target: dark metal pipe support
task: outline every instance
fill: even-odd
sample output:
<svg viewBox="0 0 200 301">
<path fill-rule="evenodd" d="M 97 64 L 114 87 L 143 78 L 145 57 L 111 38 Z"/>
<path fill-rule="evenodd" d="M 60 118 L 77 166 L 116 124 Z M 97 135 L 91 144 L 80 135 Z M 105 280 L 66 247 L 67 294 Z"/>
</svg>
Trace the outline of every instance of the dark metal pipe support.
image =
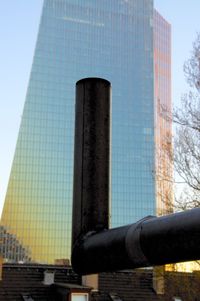
<svg viewBox="0 0 200 301">
<path fill-rule="evenodd" d="M 128 269 L 173 263 L 185 261 L 196 260 L 200 258 L 200 208 L 161 217 L 149 217 L 134 224 L 101 232 L 97 233 L 89 233 L 76 242 L 72 255 L 72 265 L 75 271 L 80 274 L 92 274 L 101 272 L 114 271 L 124 269 Z"/>
<path fill-rule="evenodd" d="M 79 237 L 90 231 L 98 231 L 109 228 L 109 216 L 110 170 L 110 103 L 111 85 L 107 80 L 99 78 L 87 78 L 81 80 L 76 83 L 76 105 L 75 128 L 74 168 L 74 182 L 73 207 L 72 247 Z"/>
<path fill-rule="evenodd" d="M 75 137 L 74 182 L 73 222 L 72 249 L 72 265 L 75 271 L 80 274 L 90 274 L 102 272 L 151 266 L 200 259 L 200 208 L 184 212 L 161 217 L 148 217 L 139 221 L 134 224 L 114 229 L 108 230 L 109 224 L 109 203 L 110 145 L 109 141 L 110 131 L 110 83 L 104 79 L 88 78 L 78 82 L 76 88 L 76 126 Z"/>
</svg>

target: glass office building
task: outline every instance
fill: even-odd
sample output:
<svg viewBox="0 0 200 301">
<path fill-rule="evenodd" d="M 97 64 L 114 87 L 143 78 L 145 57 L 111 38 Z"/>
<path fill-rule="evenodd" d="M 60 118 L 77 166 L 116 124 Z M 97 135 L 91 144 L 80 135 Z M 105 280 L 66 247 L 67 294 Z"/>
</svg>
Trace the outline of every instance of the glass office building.
<svg viewBox="0 0 200 301">
<path fill-rule="evenodd" d="M 2 240 L 5 236 L 10 238 L 11 242 L 6 244 L 1 251 L 7 260 L 40 262 L 45 263 L 54 263 L 64 259 L 70 258 L 72 203 L 73 169 L 74 123 L 75 84 L 80 78 L 91 77 L 102 77 L 112 82 L 112 151 L 111 224 L 114 227 L 133 222 L 149 214 L 156 214 L 157 201 L 155 167 L 155 139 L 157 134 L 155 130 L 154 61 L 154 15 L 153 0 L 44 0 L 44 4 L 25 104 L 1 222 L 2 226 Z M 15 247 L 16 240 L 20 248 Z"/>
</svg>

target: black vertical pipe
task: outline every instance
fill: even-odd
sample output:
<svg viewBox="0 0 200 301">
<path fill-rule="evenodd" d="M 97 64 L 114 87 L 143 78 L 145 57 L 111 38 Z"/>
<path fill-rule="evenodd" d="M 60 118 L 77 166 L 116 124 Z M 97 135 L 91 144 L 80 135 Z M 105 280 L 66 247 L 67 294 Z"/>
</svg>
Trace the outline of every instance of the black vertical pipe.
<svg viewBox="0 0 200 301">
<path fill-rule="evenodd" d="M 109 201 L 110 147 L 110 97 L 111 87 L 110 83 L 106 80 L 98 78 L 87 78 L 81 80 L 76 83 L 76 100 L 75 133 L 74 168 L 73 210 L 72 247 L 78 238 L 82 235 L 92 231 L 99 231 L 103 229 L 108 229 L 109 223 Z"/>
</svg>

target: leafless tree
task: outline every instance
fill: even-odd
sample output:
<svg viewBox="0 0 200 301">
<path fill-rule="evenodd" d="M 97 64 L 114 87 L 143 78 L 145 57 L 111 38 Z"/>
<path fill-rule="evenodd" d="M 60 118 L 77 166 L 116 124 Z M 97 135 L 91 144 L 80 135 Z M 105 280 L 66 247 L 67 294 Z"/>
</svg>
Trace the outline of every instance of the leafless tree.
<svg viewBox="0 0 200 301">
<path fill-rule="evenodd" d="M 182 182 L 182 192 L 176 200 L 178 206 L 183 209 L 187 209 L 200 206 L 200 33 L 199 33 L 193 45 L 192 53 L 190 59 L 184 64 L 184 72 L 190 88 L 189 92 L 183 95 L 180 107 L 174 110 L 173 119 L 175 124 L 174 151 L 174 167 Z"/>
</svg>

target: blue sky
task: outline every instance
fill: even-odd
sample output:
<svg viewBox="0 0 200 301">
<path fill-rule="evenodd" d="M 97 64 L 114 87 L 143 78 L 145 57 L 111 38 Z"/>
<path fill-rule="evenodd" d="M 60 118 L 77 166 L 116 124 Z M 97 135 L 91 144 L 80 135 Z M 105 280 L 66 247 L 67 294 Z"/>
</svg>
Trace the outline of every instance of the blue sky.
<svg viewBox="0 0 200 301">
<path fill-rule="evenodd" d="M 0 1 L 0 38 L 1 42 L 0 53 L 0 81 L 1 85 L 0 94 L 0 181 L 0 212 L 3 205 L 6 190 L 11 167 L 19 128 L 31 67 L 43 1 L 39 0 L 30 1 L 24 0 L 7 0 L 5 1 Z M 193 42 L 197 31 L 200 31 L 200 20 L 199 16 L 200 8 L 200 0 L 155 0 L 155 8 L 171 23 L 172 27 L 172 94 L 174 103 L 178 103 L 182 93 L 186 91 L 187 87 L 183 75 L 183 63 L 189 57 Z M 101 0 L 92 0 L 96 2 Z"/>
</svg>

